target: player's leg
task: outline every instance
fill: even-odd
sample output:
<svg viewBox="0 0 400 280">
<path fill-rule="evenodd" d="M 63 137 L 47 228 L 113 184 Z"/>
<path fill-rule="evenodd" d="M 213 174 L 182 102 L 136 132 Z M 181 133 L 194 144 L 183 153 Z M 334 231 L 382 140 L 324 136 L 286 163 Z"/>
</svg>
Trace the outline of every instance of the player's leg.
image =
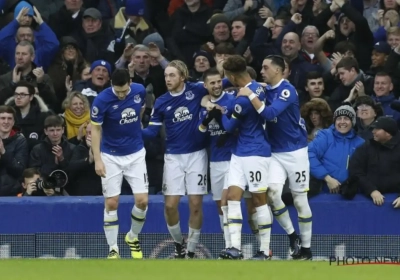
<svg viewBox="0 0 400 280">
<path fill-rule="evenodd" d="M 309 204 L 307 194 L 309 187 L 309 175 L 310 171 L 308 153 L 308 147 L 292 152 L 292 158 L 296 158 L 296 165 L 292 164 L 289 173 L 290 187 L 294 201 L 294 205 L 298 213 L 298 217 L 301 240 L 301 249 L 298 255 L 293 258 L 297 259 L 308 260 L 312 259 L 311 245 L 312 231 L 312 213 Z"/>
<path fill-rule="evenodd" d="M 220 220 L 220 224 L 224 237 L 225 243 L 225 247 L 221 252 L 219 257 L 222 259 L 225 259 L 225 253 L 226 249 L 231 247 L 230 237 L 228 223 L 228 213 L 227 198 L 228 188 L 229 166 L 229 161 L 222 162 L 210 162 L 210 174 L 211 188 L 213 196 L 213 200 L 216 202 L 218 210 Z"/>
<path fill-rule="evenodd" d="M 148 181 L 147 170 L 145 160 L 145 154 L 146 156 L 145 148 L 133 154 L 123 158 L 125 162 L 120 166 L 125 166 L 123 173 L 125 178 L 131 187 L 135 202 L 131 212 L 131 228 L 125 237 L 125 241 L 130 248 L 132 258 L 138 259 L 142 259 L 143 255 L 139 241 L 138 236 L 142 229 L 145 221 L 148 205 Z"/>
<path fill-rule="evenodd" d="M 254 205 L 253 202 L 251 193 L 249 191 L 245 191 L 243 196 L 245 200 L 246 204 L 247 213 L 248 217 L 248 223 L 251 230 L 255 237 L 259 245 L 260 239 L 258 227 L 257 217 L 257 213 Z"/>
<path fill-rule="evenodd" d="M 103 194 L 105 199 L 104 220 L 104 230 L 107 242 L 109 246 L 109 252 L 108 259 L 115 259 L 119 258 L 119 248 L 117 243 L 119 230 L 118 213 L 117 211 L 119 202 L 119 197 L 123 178 L 122 171 L 116 160 L 116 157 L 106 154 L 101 153 L 101 157 L 105 166 L 106 172 L 106 178 L 102 178 L 102 182 Z"/>
<path fill-rule="evenodd" d="M 268 190 L 267 194 L 271 203 L 272 212 L 275 218 L 288 235 L 290 243 L 289 254 L 293 256 L 298 254 L 300 249 L 300 239 L 295 230 L 289 214 L 289 212 L 286 206 L 282 200 L 282 193 L 283 189 L 287 176 L 287 172 L 284 166 L 286 164 L 287 159 L 284 157 L 286 153 L 280 153 L 278 154 L 273 154 L 271 158 L 270 168 L 269 166 Z"/>
<path fill-rule="evenodd" d="M 228 213 L 228 224 L 231 241 L 231 248 L 226 249 L 226 254 L 228 258 L 233 259 L 242 259 L 243 255 L 241 251 L 241 236 L 243 220 L 242 212 L 241 207 L 241 200 L 246 184 L 246 179 L 241 162 L 241 158 L 234 155 L 232 155 L 230 163 L 229 176 L 229 186 L 227 195 Z"/>
<path fill-rule="evenodd" d="M 246 157 L 243 164 L 247 181 L 252 197 L 252 201 L 257 213 L 257 221 L 260 239 L 260 249 L 253 258 L 256 260 L 265 260 L 270 259 L 269 253 L 270 251 L 270 241 L 271 233 L 272 219 L 267 201 L 267 196 L 266 194 L 268 186 L 268 173 L 270 161 L 269 157 L 250 156 L 252 157 Z"/>
<path fill-rule="evenodd" d="M 162 188 L 164 196 L 164 214 L 169 232 L 174 241 L 175 247 L 175 258 L 184 258 L 186 254 L 185 247 L 185 243 L 182 235 L 178 208 L 180 200 L 180 197 L 185 195 L 184 172 L 181 166 L 181 155 L 164 154 L 164 163 L 163 184 Z"/>
<path fill-rule="evenodd" d="M 203 196 L 207 194 L 208 184 L 207 178 L 208 160 L 206 150 L 203 150 L 184 155 L 185 169 L 185 184 L 188 196 L 189 196 L 189 208 L 190 212 L 188 237 L 187 244 L 187 256 L 190 258 L 194 258 L 196 248 L 199 241 L 203 218 L 202 203 L 203 205 Z"/>
</svg>

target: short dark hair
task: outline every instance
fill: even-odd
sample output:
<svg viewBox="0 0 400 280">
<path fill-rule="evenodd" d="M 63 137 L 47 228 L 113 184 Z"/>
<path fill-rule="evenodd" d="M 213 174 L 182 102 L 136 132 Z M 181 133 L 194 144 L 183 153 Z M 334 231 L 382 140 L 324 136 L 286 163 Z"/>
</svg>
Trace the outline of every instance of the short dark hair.
<svg viewBox="0 0 400 280">
<path fill-rule="evenodd" d="M 204 82 L 209 76 L 219 75 L 222 79 L 222 75 L 219 72 L 215 67 L 211 68 L 210 68 L 203 72 L 203 78 Z"/>
<path fill-rule="evenodd" d="M 20 80 L 22 81 L 17 82 L 15 86 L 15 88 L 22 87 L 26 87 L 28 90 L 29 95 L 34 95 L 35 93 L 35 88 L 33 84 L 24 80 Z"/>
<path fill-rule="evenodd" d="M 13 116 L 14 122 L 16 119 L 16 112 L 14 108 L 10 106 L 6 105 L 1 105 L 0 108 L 0 114 L 5 113 L 12 114 Z"/>
<path fill-rule="evenodd" d="M 243 74 L 241 73 L 247 72 L 247 65 L 246 61 L 242 56 L 238 55 L 234 55 L 232 56 L 227 58 L 223 64 L 223 66 L 224 70 L 233 74 Z"/>
<path fill-rule="evenodd" d="M 279 55 L 270 55 L 265 58 L 266 59 L 271 60 L 271 64 L 280 67 L 282 70 L 283 73 L 285 70 L 285 61 L 283 57 Z"/>
<path fill-rule="evenodd" d="M 308 80 L 323 78 L 322 73 L 317 71 L 310 71 L 312 72 L 308 72 L 307 75 L 306 79 L 307 81 L 305 82 L 308 82 Z"/>
<path fill-rule="evenodd" d="M 343 68 L 348 71 L 350 71 L 353 67 L 358 74 L 360 71 L 358 63 L 356 59 L 352 57 L 343 57 L 336 66 L 336 69 Z"/>
<path fill-rule="evenodd" d="M 36 175 L 42 176 L 41 175 L 41 174 L 39 170 L 40 169 L 34 168 L 28 168 L 23 171 L 22 178 L 23 180 L 27 178 L 31 178 L 35 176 Z"/>
<path fill-rule="evenodd" d="M 356 52 L 356 47 L 352 42 L 346 41 L 340 41 L 342 42 L 338 42 L 334 47 L 334 51 L 332 52 L 336 53 L 337 52 L 341 54 L 344 54 L 349 51 L 350 53 L 351 51 L 354 55 Z"/>
<path fill-rule="evenodd" d="M 51 115 L 47 117 L 46 118 L 44 122 L 44 128 L 46 129 L 50 127 L 63 127 L 64 125 L 64 119 L 61 117 L 57 115 Z"/>
<path fill-rule="evenodd" d="M 391 77 L 388 73 L 381 71 L 377 73 L 376 73 L 375 77 L 389 77 L 389 78 L 392 82 L 392 78 Z"/>
<path fill-rule="evenodd" d="M 235 46 L 234 48 L 233 44 L 225 42 L 222 42 L 215 46 L 214 53 L 217 54 L 235 55 L 236 53 Z"/>
<path fill-rule="evenodd" d="M 113 86 L 123 86 L 130 83 L 131 78 L 130 77 L 129 71 L 126 69 L 119 68 L 114 71 L 111 77 L 111 82 Z"/>
<path fill-rule="evenodd" d="M 249 75 L 250 75 L 251 79 L 256 80 L 257 78 L 257 74 L 254 68 L 250 66 L 246 66 L 248 67 L 246 68 Z"/>
</svg>

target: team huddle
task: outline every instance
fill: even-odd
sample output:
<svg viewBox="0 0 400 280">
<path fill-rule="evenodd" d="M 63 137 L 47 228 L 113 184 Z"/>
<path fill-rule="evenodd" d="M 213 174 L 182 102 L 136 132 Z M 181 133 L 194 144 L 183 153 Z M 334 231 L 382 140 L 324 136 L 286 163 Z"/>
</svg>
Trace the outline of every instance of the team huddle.
<svg viewBox="0 0 400 280">
<path fill-rule="evenodd" d="M 261 73 L 266 84 L 259 84 L 253 80 L 248 72 L 245 60 L 240 56 L 231 56 L 223 62 L 223 75 L 216 69 L 208 69 L 203 76 L 204 82 L 195 83 L 187 82 L 188 72 L 186 65 L 180 61 L 171 61 L 165 71 L 165 79 L 168 92 L 156 99 L 148 128 L 142 128 L 141 117 L 144 111 L 146 91 L 142 85 L 131 83 L 128 70 L 116 69 L 111 78 L 112 86 L 99 94 L 94 101 L 91 112 L 92 128 L 92 147 L 96 172 L 102 178 L 103 192 L 105 198 L 104 229 L 109 248 L 108 259 L 120 258 L 117 241 L 118 233 L 118 203 L 123 177 L 130 184 L 135 200 L 131 215 L 131 228 L 124 240 L 130 248 L 132 258 L 143 258 L 138 236 L 145 222 L 148 200 L 148 183 L 143 140 L 156 137 L 164 123 L 166 149 L 164 158 L 163 191 L 165 202 L 165 216 L 168 229 L 175 243 L 175 258 L 194 258 L 203 220 L 202 213 L 202 200 L 207 191 L 208 162 L 210 162 L 210 178 L 212 194 L 217 206 L 226 247 L 220 254 L 220 259 L 243 259 L 241 248 L 242 217 L 241 198 L 245 198 L 250 219 L 250 227 L 261 245 L 252 260 L 267 260 L 271 258 L 270 247 L 271 228 L 273 216 L 288 234 L 290 255 L 295 259 L 311 260 L 312 215 L 307 196 L 309 181 L 309 165 L 307 145 L 307 134 L 304 121 L 300 116 L 299 99 L 295 88 L 282 77 L 286 66 L 281 56 L 269 56 L 264 59 Z M 288 180 L 298 214 L 300 234 L 296 233 L 286 207 L 281 198 L 285 181 Z M 178 206 L 182 195 L 188 195 L 190 213 L 188 239 L 184 239 L 181 232 Z M 210 161 L 205 150 L 210 147 Z"/>
</svg>

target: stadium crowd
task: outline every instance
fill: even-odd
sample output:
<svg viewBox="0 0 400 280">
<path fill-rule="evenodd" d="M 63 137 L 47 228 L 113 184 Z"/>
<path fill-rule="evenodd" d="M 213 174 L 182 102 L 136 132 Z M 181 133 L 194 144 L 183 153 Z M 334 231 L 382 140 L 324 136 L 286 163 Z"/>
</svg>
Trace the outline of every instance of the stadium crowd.
<svg viewBox="0 0 400 280">
<path fill-rule="evenodd" d="M 289 1 L 265 0 L 75 0 L 31 1 L 1 0 L 0 38 L 0 196 L 33 195 L 102 195 L 101 178 L 96 175 L 91 148 L 90 108 L 97 95 L 110 85 L 111 74 L 115 68 L 128 68 L 132 82 L 142 84 L 146 89 L 146 107 L 142 122 L 147 128 L 155 100 L 167 91 L 164 78 L 164 70 L 170 61 L 176 59 L 184 61 L 190 70 L 190 81 L 202 81 L 202 73 L 215 66 L 219 71 L 226 57 L 237 54 L 246 58 L 249 73 L 257 81 L 263 81 L 260 73 L 264 58 L 269 55 L 283 56 L 286 66 L 285 77 L 297 90 L 308 134 L 311 178 L 309 196 L 324 192 L 343 195 L 350 200 L 357 192 L 365 193 L 377 205 L 384 203 L 384 193 L 400 193 L 400 100 L 400 1 L 388 0 L 293 0 Z M 149 194 L 159 194 L 162 189 L 165 134 L 162 129 L 157 138 L 145 141 L 147 167 L 150 185 Z M 46 178 L 56 170 L 63 170 L 68 176 L 68 182 L 63 190 L 38 189 L 37 178 Z M 291 204 L 290 193 L 283 193 L 284 204 Z M 130 188 L 125 181 L 121 194 L 131 194 Z M 400 199 L 396 199 L 393 206 L 400 207 Z"/>
</svg>

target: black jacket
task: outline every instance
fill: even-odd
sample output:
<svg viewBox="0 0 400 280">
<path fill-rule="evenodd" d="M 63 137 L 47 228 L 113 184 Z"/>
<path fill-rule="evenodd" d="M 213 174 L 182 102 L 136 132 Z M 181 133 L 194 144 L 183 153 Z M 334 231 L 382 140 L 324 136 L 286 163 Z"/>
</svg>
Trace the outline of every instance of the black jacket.
<svg viewBox="0 0 400 280">
<path fill-rule="evenodd" d="M 358 186 L 368 197 L 375 189 L 382 193 L 400 193 L 400 133 L 396 133 L 398 134 L 385 144 L 381 144 L 372 139 L 368 141 L 364 142 L 364 144 L 357 148 L 350 160 L 349 167 L 349 177 L 356 177 L 359 181 Z"/>
<path fill-rule="evenodd" d="M 2 140 L 6 151 L 5 154 L 0 157 L 0 196 L 16 196 L 21 190 L 21 185 L 20 180 L 23 172 L 27 165 L 29 156 L 28 151 L 28 147 L 27 142 L 24 136 L 21 133 L 17 132 L 9 138 Z"/>
<path fill-rule="evenodd" d="M 30 154 L 29 167 L 33 167 L 38 168 L 41 174 L 44 178 L 48 176 L 53 171 L 59 169 L 65 171 L 68 175 L 68 169 L 73 150 L 75 146 L 67 141 L 66 137 L 64 135 L 62 141 L 60 145 L 62 147 L 63 151 L 64 160 L 56 164 L 55 161 L 55 156 L 52 152 L 52 145 L 50 141 L 47 136 L 41 143 L 35 145 Z"/>
<path fill-rule="evenodd" d="M 44 137 L 44 121 L 46 117 L 52 114 L 52 113 L 44 102 L 42 98 L 37 95 L 36 94 L 31 102 L 30 110 L 28 114 L 23 118 L 19 109 L 15 105 L 15 98 L 13 97 L 9 98 L 5 103 L 5 104 L 13 107 L 16 111 L 16 119 L 15 123 L 17 127 L 21 130 L 21 132 L 27 140 L 29 149 L 30 152 L 34 146 L 39 143 Z"/>
<path fill-rule="evenodd" d="M 85 139 L 83 139 L 78 146 L 74 148 L 71 159 L 72 164 L 69 169 L 70 170 L 69 177 L 70 184 L 67 190 L 70 195 L 77 196 L 93 196 L 102 195 L 102 187 L 101 178 L 96 174 L 95 169 L 94 163 L 89 163 L 89 148 L 86 144 Z"/>
</svg>

